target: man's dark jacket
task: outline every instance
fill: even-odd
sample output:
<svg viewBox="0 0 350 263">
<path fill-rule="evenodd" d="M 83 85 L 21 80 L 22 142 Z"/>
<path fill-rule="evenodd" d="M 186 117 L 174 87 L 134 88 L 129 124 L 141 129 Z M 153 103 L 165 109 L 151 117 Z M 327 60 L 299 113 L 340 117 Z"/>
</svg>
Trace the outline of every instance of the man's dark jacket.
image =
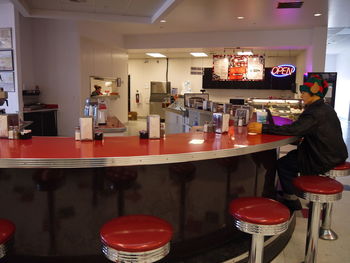
<svg viewBox="0 0 350 263">
<path fill-rule="evenodd" d="M 290 125 L 278 126 L 266 124 L 263 125 L 262 132 L 266 133 L 282 135 L 293 135 L 303 137 L 302 141 L 298 146 L 298 166 L 302 174 L 310 175 L 311 174 L 321 174 L 326 172 L 333 168 L 337 165 L 342 163 L 347 159 L 348 155 L 346 146 L 343 140 L 340 122 L 333 108 L 320 99 L 307 106 L 303 113 L 299 116 L 298 120 Z"/>
</svg>

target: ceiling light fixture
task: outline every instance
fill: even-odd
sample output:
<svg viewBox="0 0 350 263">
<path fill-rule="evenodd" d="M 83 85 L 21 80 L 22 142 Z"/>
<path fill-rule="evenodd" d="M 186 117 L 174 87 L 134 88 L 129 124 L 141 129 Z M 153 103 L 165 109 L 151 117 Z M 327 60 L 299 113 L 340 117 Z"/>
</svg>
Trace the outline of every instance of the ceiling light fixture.
<svg viewBox="0 0 350 263">
<path fill-rule="evenodd" d="M 317 17 L 323 15 L 320 13 L 315 13 L 314 16 Z"/>
<path fill-rule="evenodd" d="M 190 54 L 195 57 L 207 57 L 209 56 L 205 53 L 201 52 L 191 52 Z"/>
<path fill-rule="evenodd" d="M 238 50 L 237 55 L 253 55 L 253 52 L 251 51 L 239 51 Z"/>
<path fill-rule="evenodd" d="M 245 18 L 243 16 L 239 16 L 238 15 L 237 19 L 241 20 Z"/>
<path fill-rule="evenodd" d="M 160 23 L 164 23 L 168 22 L 164 19 L 160 20 Z"/>
<path fill-rule="evenodd" d="M 146 55 L 157 58 L 165 58 L 166 56 L 160 53 L 146 53 Z"/>
</svg>

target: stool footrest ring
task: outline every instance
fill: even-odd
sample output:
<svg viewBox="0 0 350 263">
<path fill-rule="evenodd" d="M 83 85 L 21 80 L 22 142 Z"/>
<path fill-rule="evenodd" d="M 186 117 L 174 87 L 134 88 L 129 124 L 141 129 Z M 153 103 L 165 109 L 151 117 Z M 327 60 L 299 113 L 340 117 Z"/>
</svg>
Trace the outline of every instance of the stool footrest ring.
<svg viewBox="0 0 350 263">
<path fill-rule="evenodd" d="M 318 194 L 307 192 L 300 192 L 300 191 L 296 193 L 297 196 L 303 199 L 313 202 L 325 203 L 337 201 L 341 199 L 342 197 L 342 192 L 334 194 L 328 194 L 330 195 L 324 194 Z"/>
<path fill-rule="evenodd" d="M 234 223 L 237 228 L 238 229 L 243 232 L 251 234 L 259 234 L 269 236 L 280 234 L 284 232 L 288 229 L 289 221 L 289 220 L 283 223 L 274 225 L 265 225 L 248 223 L 234 218 Z"/>
<path fill-rule="evenodd" d="M 6 256 L 13 246 L 14 242 L 14 238 L 11 238 L 2 244 L 0 244 L 0 259 Z"/>
<path fill-rule="evenodd" d="M 149 263 L 157 261 L 163 258 L 169 253 L 170 249 L 170 242 L 165 245 L 159 248 L 153 250 L 142 252 L 135 252 L 119 251 L 108 246 L 103 244 L 102 247 L 102 251 L 109 260 L 114 262 L 133 263 L 142 263 L 149 262 Z"/>
</svg>

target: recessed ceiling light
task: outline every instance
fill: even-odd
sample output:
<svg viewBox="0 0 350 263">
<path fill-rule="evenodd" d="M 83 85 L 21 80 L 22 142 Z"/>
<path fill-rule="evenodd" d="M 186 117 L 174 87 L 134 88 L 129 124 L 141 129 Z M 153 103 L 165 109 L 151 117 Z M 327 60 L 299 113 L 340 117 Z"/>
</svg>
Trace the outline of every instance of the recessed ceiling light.
<svg viewBox="0 0 350 263">
<path fill-rule="evenodd" d="M 242 16 L 239 16 L 236 18 L 241 20 L 245 18 Z"/>
<path fill-rule="evenodd" d="M 160 23 L 164 23 L 168 22 L 164 19 L 160 20 Z"/>
<path fill-rule="evenodd" d="M 315 13 L 314 16 L 317 17 L 323 15 L 320 13 Z"/>
<path fill-rule="evenodd" d="M 160 53 L 146 53 L 146 55 L 153 57 L 159 58 L 163 58 L 166 57 L 166 56 Z"/>
<path fill-rule="evenodd" d="M 191 52 L 190 54 L 195 57 L 207 57 L 209 56 L 205 53 L 201 52 Z"/>
</svg>

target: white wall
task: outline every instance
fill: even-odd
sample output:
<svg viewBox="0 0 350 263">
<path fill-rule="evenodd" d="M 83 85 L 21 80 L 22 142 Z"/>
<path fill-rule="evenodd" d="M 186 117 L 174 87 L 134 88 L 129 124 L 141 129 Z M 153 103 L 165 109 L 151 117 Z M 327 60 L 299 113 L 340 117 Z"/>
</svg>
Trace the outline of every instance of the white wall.
<svg viewBox="0 0 350 263">
<path fill-rule="evenodd" d="M 105 77 L 122 78 L 122 87 L 117 88 L 121 97 L 110 104 L 110 111 L 123 122 L 127 121 L 127 58 L 126 51 L 117 47 L 122 45 L 122 37 L 103 29 L 98 28 L 91 23 L 86 23 L 64 20 L 42 19 L 33 19 L 21 17 L 21 48 L 23 55 L 21 61 L 23 72 L 23 85 L 31 88 L 38 85 L 41 91 L 40 102 L 51 104 L 58 104 L 58 136 L 74 136 L 74 127 L 78 125 L 85 99 L 90 95 L 89 75 Z"/>
<path fill-rule="evenodd" d="M 108 108 L 109 115 L 115 116 L 122 122 L 126 122 L 128 113 L 127 110 L 128 93 L 127 64 L 127 55 L 124 49 L 89 39 L 85 37 L 81 37 L 80 43 L 81 51 L 80 55 L 81 59 L 81 81 L 82 85 L 81 94 L 81 108 L 82 110 L 86 98 L 90 97 L 90 76 L 106 77 L 113 78 L 121 78 L 122 82 L 121 87 L 117 87 L 117 91 L 119 94 L 119 98 L 115 99 L 107 99 L 106 101 Z"/>
<path fill-rule="evenodd" d="M 41 93 L 41 101 L 48 104 L 58 104 L 59 108 L 58 113 L 58 132 L 59 136 L 73 136 L 74 132 L 74 127 L 78 125 L 80 109 L 80 50 L 78 29 L 75 22 L 64 20 L 42 19 L 32 19 L 32 68 L 34 75 L 34 83 L 39 86 Z M 29 65 L 23 70 L 31 70 Z M 31 43 L 22 43 L 25 45 Z"/>
<path fill-rule="evenodd" d="M 350 54 L 346 53 L 343 53 L 338 55 L 328 55 L 326 61 L 326 67 L 325 71 L 332 72 L 337 72 L 337 82 L 335 102 L 335 109 L 339 117 L 347 121 L 349 117 L 349 112 L 350 98 L 349 94 L 350 80 L 350 73 L 349 68 Z"/>
<path fill-rule="evenodd" d="M 166 81 L 166 59 L 129 59 L 129 63 L 128 68 L 131 81 L 131 110 L 138 112 L 138 116 L 147 116 L 149 113 L 150 81 Z M 178 58 L 176 59 L 169 59 L 169 68 L 168 79 L 171 83 L 171 88 L 178 88 L 178 92 L 182 91 L 184 81 L 190 81 L 192 92 L 199 92 L 202 88 L 202 75 L 190 75 L 190 67 L 212 67 L 212 58 Z M 289 91 L 277 90 L 248 90 L 233 89 L 229 90 L 206 90 L 210 95 L 210 100 L 221 102 L 228 102 L 230 98 L 239 97 L 266 97 L 270 96 L 279 97 L 294 97 L 293 93 Z M 271 67 L 276 65 L 290 63 L 295 65 L 298 60 L 294 57 L 266 57 L 265 62 L 265 67 Z M 136 89 L 141 93 L 141 103 L 136 104 L 135 99 Z M 297 79 L 302 79 L 304 71 L 297 68 Z M 299 64 L 303 58 L 303 55 L 300 55 Z"/>
<path fill-rule="evenodd" d="M 32 46 L 33 38 L 32 23 L 32 19 L 24 17 L 20 15 L 20 32 L 21 40 L 20 38 L 21 50 L 21 66 L 24 70 L 22 72 L 22 87 L 26 89 L 34 89 L 36 84 L 34 76 L 33 59 L 33 44 Z"/>
<path fill-rule="evenodd" d="M 8 92 L 8 101 L 9 105 L 7 108 L 6 104 L 0 107 L 5 109 L 7 113 L 17 113 L 22 107 L 22 101 L 20 95 L 22 91 L 21 86 L 18 84 L 21 82 L 21 78 L 20 57 L 20 50 L 19 33 L 17 29 L 18 28 L 19 18 L 18 14 L 15 10 L 12 4 L 8 3 L 0 3 L 0 28 L 12 28 L 12 35 L 13 55 L 14 61 L 15 83 L 15 92 Z"/>
</svg>

